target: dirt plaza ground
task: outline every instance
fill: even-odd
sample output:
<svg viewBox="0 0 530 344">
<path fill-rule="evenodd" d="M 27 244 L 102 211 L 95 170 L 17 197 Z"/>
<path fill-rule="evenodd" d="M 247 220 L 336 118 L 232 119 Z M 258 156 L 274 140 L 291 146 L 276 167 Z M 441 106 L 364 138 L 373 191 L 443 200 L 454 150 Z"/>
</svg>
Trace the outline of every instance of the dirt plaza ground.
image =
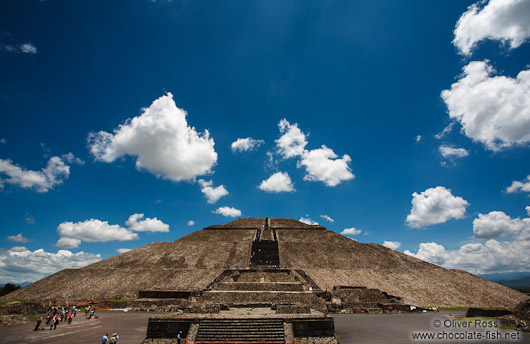
<svg viewBox="0 0 530 344">
<path fill-rule="evenodd" d="M 151 312 L 125 312 L 116 310 L 99 312 L 99 319 L 87 320 L 82 317 L 76 318 L 71 325 L 61 324 L 54 330 L 33 331 L 35 323 L 0 328 L 0 343 L 34 343 L 41 344 L 48 343 L 97 344 L 101 343 L 101 337 L 106 333 L 118 332 L 121 338 L 120 343 L 127 344 L 139 344 L 145 337 L 147 326 L 148 318 L 162 314 Z M 450 319 L 454 316 L 463 316 L 466 311 L 442 311 L 438 313 L 406 314 L 340 314 L 334 315 L 336 336 L 341 344 L 418 343 L 425 343 L 425 340 L 414 340 L 410 337 L 412 332 L 427 332 L 444 331 L 443 324 L 440 329 L 433 326 L 435 320 L 445 321 Z M 530 343 L 530 334 L 519 333 L 519 339 L 507 340 L 494 339 L 484 340 L 464 341 L 435 339 L 427 342 L 432 343 L 461 343 L 465 342 L 476 343 Z M 447 331 L 459 331 L 462 329 L 446 328 Z M 468 328 L 467 331 L 474 331 L 474 328 Z M 489 329 L 483 329 L 483 333 Z"/>
</svg>

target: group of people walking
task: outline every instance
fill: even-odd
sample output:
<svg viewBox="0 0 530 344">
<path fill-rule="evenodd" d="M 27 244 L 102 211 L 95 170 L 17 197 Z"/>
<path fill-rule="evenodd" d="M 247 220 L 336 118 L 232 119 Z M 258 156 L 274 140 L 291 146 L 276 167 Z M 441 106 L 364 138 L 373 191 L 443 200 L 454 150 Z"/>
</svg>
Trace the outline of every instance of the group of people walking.
<svg viewBox="0 0 530 344">
<path fill-rule="evenodd" d="M 77 313 L 77 310 L 75 306 L 70 307 L 54 306 L 50 306 L 47 311 L 47 315 L 43 321 L 42 317 L 37 318 L 37 323 L 34 329 L 36 331 L 38 331 L 44 321 L 43 329 L 49 325 L 49 330 L 55 330 L 60 322 L 65 322 L 71 324 Z"/>
</svg>

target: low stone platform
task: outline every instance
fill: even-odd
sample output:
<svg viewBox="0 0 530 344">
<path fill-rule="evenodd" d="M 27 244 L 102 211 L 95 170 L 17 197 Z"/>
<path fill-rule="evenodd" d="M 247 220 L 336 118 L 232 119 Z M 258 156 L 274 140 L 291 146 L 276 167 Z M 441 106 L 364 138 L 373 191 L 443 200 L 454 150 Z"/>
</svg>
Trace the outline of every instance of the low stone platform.
<svg viewBox="0 0 530 344">
<path fill-rule="evenodd" d="M 192 315 L 179 313 L 168 316 L 148 319 L 147 340 L 164 339 L 174 339 L 180 331 L 182 338 L 186 338 L 188 343 L 283 343 L 290 342 L 294 338 L 318 338 L 327 337 L 332 338 L 334 334 L 334 324 L 333 319 L 318 311 L 310 310 L 306 313 L 280 314 L 269 308 L 236 308 L 226 311 L 222 311 L 216 314 L 198 314 Z"/>
</svg>

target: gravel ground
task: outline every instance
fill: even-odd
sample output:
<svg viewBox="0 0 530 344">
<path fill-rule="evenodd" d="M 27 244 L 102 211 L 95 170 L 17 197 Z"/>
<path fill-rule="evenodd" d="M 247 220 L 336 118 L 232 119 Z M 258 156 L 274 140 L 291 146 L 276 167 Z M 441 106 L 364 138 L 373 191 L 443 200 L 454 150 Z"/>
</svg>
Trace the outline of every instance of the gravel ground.
<svg viewBox="0 0 530 344">
<path fill-rule="evenodd" d="M 509 343 L 525 344 L 530 343 L 530 334 L 513 331 L 500 330 L 495 328 L 478 329 L 474 327 L 463 328 L 445 327 L 444 320 L 450 320 L 455 316 L 461 317 L 465 316 L 465 310 L 461 311 L 450 310 L 432 313 L 404 314 L 343 314 L 333 315 L 335 326 L 336 337 L 341 344 L 379 344 L 430 343 L 434 344 L 457 343 L 471 343 L 475 344 L 484 343 L 494 344 Z M 451 340 L 413 340 L 411 336 L 412 332 L 438 332 L 442 331 L 451 332 L 463 332 L 467 330 L 469 332 L 479 332 L 484 333 L 489 330 L 495 332 L 499 331 L 502 333 L 509 332 L 519 335 L 520 340 L 500 340 L 496 339 L 484 340 L 469 340 L 465 341 Z M 441 323 L 440 327 L 437 328 L 432 325 L 438 319 Z"/>
<path fill-rule="evenodd" d="M 24 343 L 31 343 L 42 344 L 46 343 L 99 344 L 103 335 L 108 332 L 110 338 L 113 332 L 118 332 L 121 344 L 140 344 L 144 338 L 145 340 L 148 318 L 160 315 L 162 313 L 146 312 L 101 311 L 97 313 L 100 318 L 88 320 L 79 314 L 71 324 L 61 323 L 58 325 L 56 330 L 49 330 L 49 326 L 45 330 L 37 331 L 33 331 L 37 322 L 31 322 L 26 324 L 0 328 L 0 343 L 4 344 L 13 343 L 23 344 Z"/>
<path fill-rule="evenodd" d="M 101 337 L 106 333 L 119 332 L 121 344 L 140 344 L 145 338 L 147 327 L 148 318 L 163 314 L 152 312 L 137 312 L 103 311 L 98 313 L 101 318 L 94 320 L 87 320 L 82 317 L 77 317 L 70 326 L 63 323 L 59 324 L 56 330 L 32 331 L 36 323 L 33 322 L 26 324 L 0 328 L 0 343 L 15 343 L 19 344 L 30 343 L 42 344 L 46 343 L 97 344 L 101 343 Z M 444 330 L 443 325 L 439 328 L 433 328 L 433 321 L 438 320 L 442 321 L 452 319 L 451 315 L 463 316 L 466 311 L 442 311 L 438 313 L 408 314 L 344 314 L 332 315 L 335 321 L 336 337 L 341 344 L 378 344 L 431 343 L 435 344 L 450 343 L 462 343 L 464 342 L 439 340 L 425 341 L 415 341 L 411 339 L 411 332 L 426 331 L 432 332 Z M 466 341 L 473 344 L 484 343 L 510 343 L 523 344 L 530 343 L 530 334 L 524 334 L 519 332 L 520 340 L 512 340 Z"/>
</svg>

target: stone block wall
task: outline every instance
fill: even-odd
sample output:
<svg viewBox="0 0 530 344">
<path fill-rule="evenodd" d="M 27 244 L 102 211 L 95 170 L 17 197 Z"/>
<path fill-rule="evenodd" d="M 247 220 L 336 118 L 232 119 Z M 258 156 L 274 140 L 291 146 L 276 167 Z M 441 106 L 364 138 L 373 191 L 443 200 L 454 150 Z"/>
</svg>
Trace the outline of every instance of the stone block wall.
<svg viewBox="0 0 530 344">
<path fill-rule="evenodd" d="M 325 302 L 317 298 L 315 294 L 302 292 L 298 293 L 278 292 L 223 292 L 209 291 L 204 293 L 200 298 L 200 302 L 215 303 L 221 303 L 230 305 L 237 304 L 276 304 L 280 303 L 299 304 L 309 304 L 311 305 Z"/>
<path fill-rule="evenodd" d="M 167 319 L 149 318 L 147 332 L 147 338 L 177 338 L 177 334 L 182 330 L 181 338 L 186 338 L 189 329 L 191 324 L 199 320 L 193 319 Z"/>
<path fill-rule="evenodd" d="M 303 291 L 303 285 L 299 283 L 273 282 L 221 282 L 223 283 L 216 284 L 213 290 L 217 290 L 250 291 Z"/>
<path fill-rule="evenodd" d="M 293 319 L 291 322 L 293 326 L 294 337 L 330 337 L 334 336 L 334 323 L 333 318 L 325 317 L 327 318 L 319 318 Z M 290 321 L 287 318 L 286 321 Z"/>
<path fill-rule="evenodd" d="M 309 305 L 276 305 L 276 313 L 279 314 L 298 314 L 311 313 L 311 309 Z"/>
</svg>

